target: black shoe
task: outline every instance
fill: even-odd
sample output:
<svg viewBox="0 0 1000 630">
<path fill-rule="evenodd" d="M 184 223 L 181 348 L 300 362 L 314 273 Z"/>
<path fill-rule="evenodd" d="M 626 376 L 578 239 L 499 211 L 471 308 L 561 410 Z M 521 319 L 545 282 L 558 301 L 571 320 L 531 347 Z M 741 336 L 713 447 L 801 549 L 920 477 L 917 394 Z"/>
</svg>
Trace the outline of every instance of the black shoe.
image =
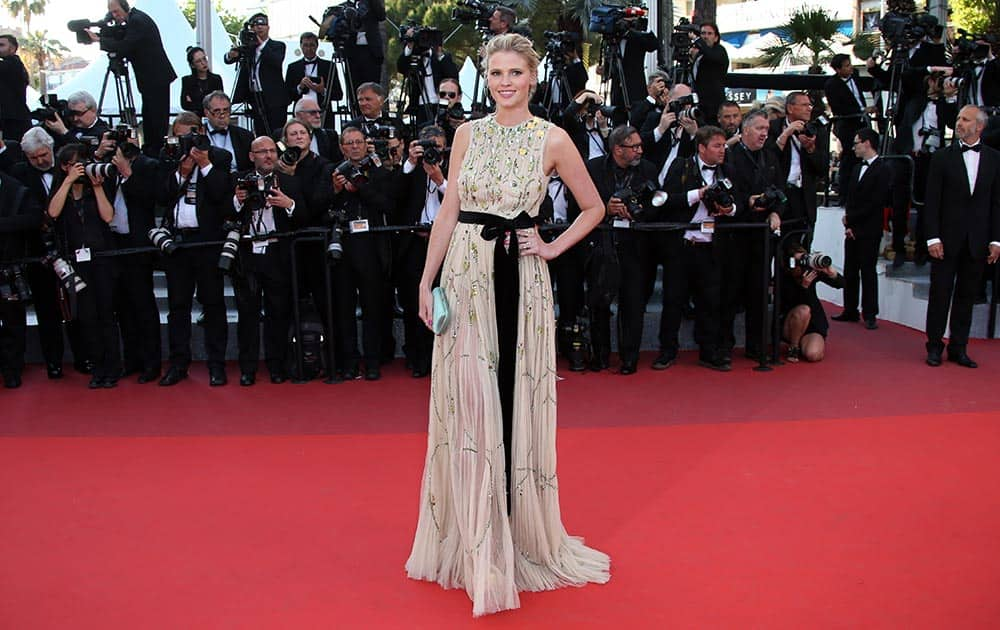
<svg viewBox="0 0 1000 630">
<path fill-rule="evenodd" d="M 414 367 L 411 374 L 413 378 L 422 378 L 428 376 L 430 372 L 429 368 L 422 365 L 417 367 Z"/>
<path fill-rule="evenodd" d="M 88 386 L 89 389 L 98 389 L 103 388 L 103 379 L 98 377 L 94 376 L 90 380 Z"/>
<path fill-rule="evenodd" d="M 145 384 L 157 380 L 160 376 L 160 370 L 156 369 L 157 370 L 150 370 L 142 372 L 138 378 L 137 383 L 141 384 Z"/>
<path fill-rule="evenodd" d="M 357 380 L 360 376 L 359 370 L 356 366 L 352 368 L 348 368 L 343 371 L 343 379 L 348 381 L 353 380 Z"/>
<path fill-rule="evenodd" d="M 727 366 L 731 367 L 732 363 L 732 356 L 731 352 L 724 352 L 719 357 L 719 361 Z"/>
<path fill-rule="evenodd" d="M 926 364 L 932 367 L 936 367 L 941 366 L 942 362 L 942 350 L 935 348 L 934 349 L 928 348 L 927 353 Z"/>
<path fill-rule="evenodd" d="M 873 316 L 872 318 L 865 318 L 864 323 L 864 327 L 868 330 L 875 330 L 879 327 L 876 320 Z"/>
<path fill-rule="evenodd" d="M 364 376 L 365 380 L 370 381 L 375 381 L 380 379 L 380 369 L 376 367 L 372 368 L 367 368 Z"/>
<path fill-rule="evenodd" d="M 253 386 L 255 383 L 255 375 L 251 373 L 242 373 L 240 379 L 239 384 L 244 387 Z"/>
<path fill-rule="evenodd" d="M 50 363 L 46 365 L 46 369 L 48 378 L 53 380 L 57 379 L 61 379 L 63 376 L 63 369 L 61 365 L 56 363 Z"/>
<path fill-rule="evenodd" d="M 159 386 L 171 386 L 175 385 L 188 376 L 187 370 L 172 365 L 168 370 L 164 376 L 159 381 Z"/>
<path fill-rule="evenodd" d="M 209 384 L 213 387 L 223 386 L 227 384 L 227 377 L 224 368 L 218 367 L 209 368 L 210 376 Z"/>
<path fill-rule="evenodd" d="M 101 385 L 104 388 L 116 388 L 119 379 L 115 378 L 104 378 Z"/>
<path fill-rule="evenodd" d="M 598 372 L 609 368 L 609 360 L 606 358 L 602 358 L 595 356 L 591 358 L 587 368 L 591 371 Z"/>
<path fill-rule="evenodd" d="M 282 374 L 276 373 L 270 375 L 270 382 L 273 384 L 280 384 L 284 383 L 288 378 Z"/>
<path fill-rule="evenodd" d="M 130 376 L 134 374 L 138 374 L 142 372 L 141 366 L 139 367 L 131 366 L 133 367 L 126 367 L 121 371 L 120 378 L 124 378 Z"/>
<path fill-rule="evenodd" d="M 948 353 L 948 361 L 955 363 L 963 367 L 976 369 L 978 367 L 977 363 L 970 358 L 964 351 L 963 353 L 957 354 Z"/>
<path fill-rule="evenodd" d="M 3 376 L 4 387 L 8 389 L 15 389 L 21 387 L 22 383 L 22 379 L 20 374 L 11 374 Z"/>
<path fill-rule="evenodd" d="M 631 375 L 637 372 L 637 361 L 624 361 L 621 366 L 619 373 L 622 375 Z"/>
<path fill-rule="evenodd" d="M 860 321 L 860 316 L 857 311 L 846 311 L 846 310 L 838 315 L 832 316 L 831 319 L 835 321 L 842 322 L 856 322 Z"/>
<path fill-rule="evenodd" d="M 664 370 L 670 368 L 675 362 L 675 356 L 665 353 L 660 353 L 658 357 L 654 361 L 651 367 L 655 370 Z"/>
<path fill-rule="evenodd" d="M 586 371 L 587 367 L 583 357 L 577 353 L 572 355 L 569 360 L 569 370 L 575 372 L 581 372 Z"/>
<path fill-rule="evenodd" d="M 713 370 L 726 372 L 732 370 L 731 366 L 716 358 L 712 357 L 707 357 L 703 358 L 700 358 L 698 362 L 699 365 Z"/>
<path fill-rule="evenodd" d="M 74 361 L 74 369 L 78 372 L 82 374 L 91 374 L 93 370 L 94 366 L 93 362 L 89 360 L 82 361 Z"/>
</svg>

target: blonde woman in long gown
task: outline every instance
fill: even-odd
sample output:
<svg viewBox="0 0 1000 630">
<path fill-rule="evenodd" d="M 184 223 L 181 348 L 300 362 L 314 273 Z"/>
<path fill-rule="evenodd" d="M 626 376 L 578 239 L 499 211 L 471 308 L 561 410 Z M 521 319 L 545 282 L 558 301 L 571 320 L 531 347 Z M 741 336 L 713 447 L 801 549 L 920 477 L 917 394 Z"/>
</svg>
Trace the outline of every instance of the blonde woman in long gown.
<svg viewBox="0 0 1000 630">
<path fill-rule="evenodd" d="M 414 545 L 406 566 L 408 577 L 437 582 L 444 588 L 464 588 L 472 600 L 474 617 L 519 607 L 518 591 L 539 591 L 609 580 L 609 556 L 568 535 L 561 522 L 556 471 L 556 371 L 553 300 L 547 263 L 586 236 L 604 217 L 604 207 L 573 143 L 563 130 L 531 115 L 527 105 L 537 80 L 538 58 L 527 39 L 519 35 L 494 36 L 484 51 L 488 86 L 497 106 L 495 114 L 459 127 L 451 153 L 450 172 L 458 174 L 457 185 L 449 186 L 432 230 L 420 288 L 420 316 L 429 326 L 432 313 L 431 287 L 443 261 L 441 281 L 449 303 L 452 322 L 434 341 L 428 445 Z M 580 216 L 555 240 L 547 244 L 539 238 L 535 220 L 551 174 L 557 171 L 581 207 Z"/>
</svg>

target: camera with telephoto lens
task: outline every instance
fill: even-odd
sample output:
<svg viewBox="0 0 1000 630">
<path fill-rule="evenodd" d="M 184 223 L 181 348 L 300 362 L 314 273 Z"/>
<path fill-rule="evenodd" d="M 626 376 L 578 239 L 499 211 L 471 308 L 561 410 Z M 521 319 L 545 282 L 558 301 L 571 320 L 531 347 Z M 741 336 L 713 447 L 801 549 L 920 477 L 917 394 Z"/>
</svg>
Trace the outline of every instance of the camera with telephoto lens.
<svg viewBox="0 0 1000 630">
<path fill-rule="evenodd" d="M 482 2 L 478 0 L 458 0 L 456 7 L 452 9 L 451 18 L 455 21 L 468 25 L 475 25 L 477 29 L 484 31 L 488 31 L 491 17 L 500 5 L 491 3 Z"/>
<path fill-rule="evenodd" d="M 118 176 L 118 169 L 114 164 L 107 162 L 86 161 L 81 163 L 84 167 L 84 173 L 87 177 L 88 183 L 90 177 L 99 177 L 105 179 L 111 179 Z"/>
<path fill-rule="evenodd" d="M 376 166 L 373 159 L 370 155 L 366 155 L 356 164 L 349 160 L 345 160 L 335 168 L 335 173 L 341 175 L 356 188 L 359 188 L 368 182 L 370 169 Z"/>
<path fill-rule="evenodd" d="M 807 252 L 799 258 L 791 257 L 789 261 L 790 268 L 801 268 L 805 270 L 809 270 L 818 271 L 827 269 L 831 267 L 833 263 L 832 257 L 821 252 Z"/>
<path fill-rule="evenodd" d="M 342 212 L 331 208 L 327 213 L 331 223 L 331 227 L 325 251 L 330 260 L 335 262 L 340 260 L 343 255 L 342 234 L 346 218 Z"/>
<path fill-rule="evenodd" d="M 830 125 L 830 121 L 826 116 L 821 114 L 817 117 L 806 122 L 801 132 L 801 135 L 812 138 L 817 136 L 821 132 L 827 129 Z"/>
<path fill-rule="evenodd" d="M 356 0 L 349 0 L 340 4 L 327 7 L 324 13 L 318 29 L 318 37 L 331 43 L 335 48 L 346 46 L 355 40 L 359 31 L 363 29 L 363 21 L 368 13 L 367 3 L 363 3 Z"/>
<path fill-rule="evenodd" d="M 74 295 L 87 287 L 85 281 L 77 275 L 72 265 L 61 256 L 51 222 L 40 232 L 45 253 L 41 260 L 41 264 L 53 271 L 61 283 L 67 294 Z"/>
<path fill-rule="evenodd" d="M 775 211 L 784 206 L 787 202 L 787 197 L 781 189 L 773 185 L 769 185 L 759 196 L 754 203 L 753 208 L 768 211 Z"/>
<path fill-rule="evenodd" d="M 127 23 L 119 23 L 109 11 L 101 20 L 93 21 L 86 19 L 80 19 L 70 20 L 67 24 L 67 28 L 76 35 L 77 43 L 87 45 L 93 44 L 93 42 L 87 32 L 92 28 L 99 28 L 99 37 L 104 39 L 123 40 L 126 34 Z"/>
<path fill-rule="evenodd" d="M 21 265 L 10 265 L 8 266 L 0 267 L 0 302 L 21 303 L 28 303 L 32 301 L 32 295 L 29 287 L 24 277 L 23 268 Z"/>
<path fill-rule="evenodd" d="M 667 201 L 667 193 L 658 189 L 654 183 L 648 180 L 639 184 L 633 183 L 616 190 L 611 196 L 621 200 L 626 207 L 633 220 L 641 221 L 646 219 L 647 206 L 660 207 Z"/>
<path fill-rule="evenodd" d="M 676 114 L 676 120 L 670 127 L 676 126 L 682 118 L 686 118 L 696 120 L 700 118 L 701 111 L 698 106 L 699 99 L 697 94 L 693 93 L 672 100 L 666 105 L 667 111 Z"/>
<path fill-rule="evenodd" d="M 239 223 L 228 221 L 224 223 L 223 228 L 226 232 L 217 266 L 222 271 L 227 272 L 231 270 L 237 256 L 239 243 L 241 235 L 241 229 Z"/>
<path fill-rule="evenodd" d="M 30 117 L 35 120 L 41 122 L 45 121 L 54 122 L 57 120 L 57 116 L 64 121 L 69 121 L 72 115 L 67 100 L 58 98 L 57 94 L 52 93 L 39 97 L 41 107 L 30 112 Z"/>
<path fill-rule="evenodd" d="M 440 127 L 444 128 L 449 125 L 449 121 L 464 121 L 466 118 L 466 113 L 459 99 L 451 102 L 447 98 L 439 100 L 435 124 Z"/>
<path fill-rule="evenodd" d="M 154 246 L 160 250 L 163 254 L 172 255 L 177 249 L 177 245 L 172 234 L 167 228 L 161 227 L 156 227 L 148 231 L 147 235 Z"/>
<path fill-rule="evenodd" d="M 710 214 L 715 212 L 713 205 L 722 208 L 726 208 L 732 206 L 734 202 L 733 192 L 734 186 L 729 178 L 721 177 L 717 177 L 715 182 L 707 187 L 703 196 L 703 200 L 707 208 L 710 208 Z"/>
<path fill-rule="evenodd" d="M 277 146 L 279 153 L 279 161 L 289 167 L 295 166 L 301 157 L 303 152 L 302 148 L 295 146 L 286 146 L 283 142 L 278 142 Z"/>
<path fill-rule="evenodd" d="M 643 6 L 638 5 L 632 6 L 626 6 L 622 4 L 615 5 L 606 1 L 591 10 L 589 25 L 589 32 L 600 34 L 606 38 L 613 40 L 619 40 L 630 31 L 645 32 L 648 28 L 648 10 Z"/>
<path fill-rule="evenodd" d="M 441 149 L 435 140 L 431 139 L 418 140 L 417 145 L 424 148 L 422 158 L 423 162 L 432 165 L 440 164 L 445 156 L 449 153 L 449 148 Z"/>
<path fill-rule="evenodd" d="M 129 140 L 135 138 L 135 133 L 134 129 L 127 125 L 117 125 L 115 128 L 105 133 L 105 139 L 113 141 L 116 149 L 121 149 L 123 157 L 130 160 L 138 156 L 140 149 L 136 144 L 129 142 Z"/>
<path fill-rule="evenodd" d="M 584 109 L 586 116 L 593 116 L 600 112 L 607 120 L 611 120 L 617 109 L 613 106 L 600 104 L 592 99 L 588 99 L 585 104 Z"/>
<path fill-rule="evenodd" d="M 236 189 L 245 191 L 248 194 L 243 202 L 243 209 L 251 212 L 263 209 L 267 204 L 267 199 L 275 183 L 275 177 L 274 173 L 269 173 L 265 175 L 260 174 L 256 171 L 252 171 L 242 177 L 238 177 L 236 181 Z"/>
<path fill-rule="evenodd" d="M 168 162 L 178 162 L 190 153 L 191 149 L 197 149 L 203 151 L 209 151 L 212 145 L 208 136 L 198 132 L 198 127 L 192 126 L 188 133 L 175 136 L 165 136 L 161 159 Z"/>
</svg>

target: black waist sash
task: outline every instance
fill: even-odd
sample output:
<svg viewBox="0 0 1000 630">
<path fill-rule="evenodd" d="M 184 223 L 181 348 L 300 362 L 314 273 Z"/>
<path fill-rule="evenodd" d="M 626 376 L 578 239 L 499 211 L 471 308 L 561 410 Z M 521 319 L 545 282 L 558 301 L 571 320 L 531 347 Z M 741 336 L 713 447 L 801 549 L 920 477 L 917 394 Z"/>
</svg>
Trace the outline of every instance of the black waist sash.
<svg viewBox="0 0 1000 630">
<path fill-rule="evenodd" d="M 484 225 L 479 235 L 485 240 L 495 240 L 494 271 L 494 292 L 498 347 L 497 383 L 502 412 L 505 455 L 505 472 L 508 514 L 510 515 L 512 482 L 511 471 L 514 391 L 519 297 L 519 283 L 518 268 L 519 250 L 516 230 L 532 228 L 539 223 L 540 219 L 531 217 L 524 211 L 512 219 L 486 213 L 461 211 L 457 220 L 461 223 Z M 504 246 L 509 232 L 509 245 Z"/>
</svg>

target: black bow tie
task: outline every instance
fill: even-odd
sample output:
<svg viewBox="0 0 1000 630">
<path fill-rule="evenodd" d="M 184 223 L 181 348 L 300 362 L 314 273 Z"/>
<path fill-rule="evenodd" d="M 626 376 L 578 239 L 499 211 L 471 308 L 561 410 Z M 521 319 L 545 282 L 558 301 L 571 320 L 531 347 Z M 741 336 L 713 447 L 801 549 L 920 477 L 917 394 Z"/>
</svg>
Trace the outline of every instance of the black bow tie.
<svg viewBox="0 0 1000 630">
<path fill-rule="evenodd" d="M 717 169 L 717 165 L 708 165 L 706 164 L 701 166 L 702 171 L 703 170 L 707 170 L 714 171 Z"/>
<path fill-rule="evenodd" d="M 863 162 L 866 167 L 870 167 L 874 162 L 875 160 L 873 159 L 869 161 L 863 161 Z"/>
<path fill-rule="evenodd" d="M 976 145 L 971 146 L 963 144 L 961 147 L 962 154 L 968 151 L 980 152 L 981 148 L 981 144 L 977 143 Z"/>
<path fill-rule="evenodd" d="M 219 135 L 223 136 L 227 135 L 228 131 L 228 129 L 213 129 L 209 131 L 211 135 Z"/>
</svg>

